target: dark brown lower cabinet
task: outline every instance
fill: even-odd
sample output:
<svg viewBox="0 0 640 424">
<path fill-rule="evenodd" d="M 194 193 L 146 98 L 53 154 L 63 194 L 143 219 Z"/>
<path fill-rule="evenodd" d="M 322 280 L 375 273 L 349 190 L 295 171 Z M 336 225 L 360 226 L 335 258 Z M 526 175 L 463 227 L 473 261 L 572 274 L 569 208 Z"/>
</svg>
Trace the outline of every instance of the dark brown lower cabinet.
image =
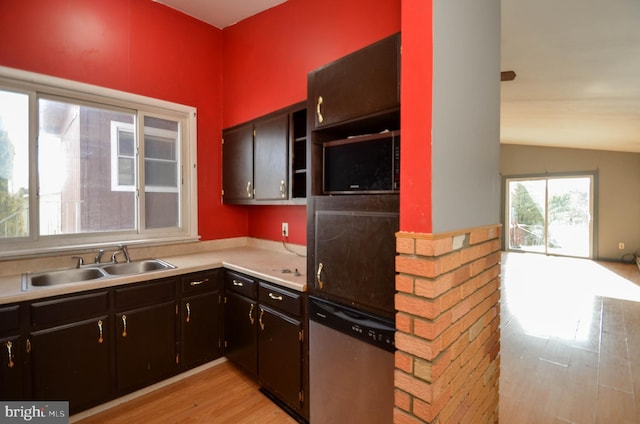
<svg viewBox="0 0 640 424">
<path fill-rule="evenodd" d="M 27 394 L 25 379 L 25 338 L 18 335 L 0 338 L 0 399 L 7 400 L 22 400 L 26 398 Z"/>
<path fill-rule="evenodd" d="M 295 414 L 308 419 L 308 403 L 305 399 L 308 383 L 308 373 L 306 365 L 305 332 L 306 297 L 302 293 L 255 279 L 249 276 L 226 270 L 225 279 L 225 303 L 224 307 L 225 337 L 225 354 L 228 359 L 251 375 L 271 396 L 279 404 Z"/>
<path fill-rule="evenodd" d="M 25 368 L 26 338 L 21 335 L 21 305 L 7 305 L 0 307 L 0 399 L 7 400 L 21 400 L 26 398 L 27 392 L 25 381 Z"/>
<path fill-rule="evenodd" d="M 33 400 L 68 400 L 71 414 L 98 404 L 108 399 L 111 395 L 110 352 L 111 343 L 109 333 L 110 322 L 107 315 L 103 315 L 81 321 L 32 332 L 29 337 L 30 345 L 31 380 Z"/>
<path fill-rule="evenodd" d="M 223 296 L 223 269 L 215 269 L 208 271 L 190 274 L 182 277 L 181 282 L 181 296 L 180 331 L 181 351 L 180 359 L 182 368 L 188 369 L 223 356 L 223 310 L 222 306 Z"/>
<path fill-rule="evenodd" d="M 258 353 L 259 382 L 264 387 L 300 414 L 302 406 L 302 375 L 301 371 L 302 345 L 302 323 L 277 311 L 261 305 L 259 314 Z"/>
<path fill-rule="evenodd" d="M 221 307 L 218 292 L 187 297 L 182 299 L 182 316 L 181 320 L 182 340 L 182 365 L 187 368 L 193 367 L 222 356 L 221 337 L 219 326 L 221 321 L 220 316 Z"/>
<path fill-rule="evenodd" d="M 116 348 L 117 390 L 119 394 L 124 394 L 161 380 L 175 373 L 178 367 L 178 360 L 176 346 L 176 305 L 175 300 L 160 304 L 122 312 L 116 314 Z"/>
<path fill-rule="evenodd" d="M 257 361 L 257 333 L 256 333 L 258 314 L 258 309 L 256 301 L 227 290 L 224 308 L 225 308 L 225 356 L 231 361 L 243 369 L 247 373 L 257 379 L 258 366 Z"/>
</svg>

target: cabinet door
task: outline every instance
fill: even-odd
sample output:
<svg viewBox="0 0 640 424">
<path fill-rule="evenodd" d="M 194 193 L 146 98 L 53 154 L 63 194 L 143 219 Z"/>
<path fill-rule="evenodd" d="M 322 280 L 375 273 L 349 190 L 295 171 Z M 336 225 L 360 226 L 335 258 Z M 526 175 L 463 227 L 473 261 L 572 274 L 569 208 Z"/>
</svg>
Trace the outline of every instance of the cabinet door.
<svg viewBox="0 0 640 424">
<path fill-rule="evenodd" d="M 231 361 L 242 368 L 251 376 L 257 377 L 257 329 L 258 309 L 256 301 L 243 297 L 229 291 L 225 297 L 224 313 L 225 315 L 224 323 L 225 333 L 225 356 Z"/>
<path fill-rule="evenodd" d="M 7 337 L 0 339 L 0 399 L 7 400 L 23 400 L 28 399 L 24 382 L 25 375 L 24 354 L 26 350 L 24 338 L 17 336 Z"/>
<path fill-rule="evenodd" d="M 314 243 L 315 251 L 310 257 L 315 257 L 313 264 L 314 273 L 309 288 L 311 294 L 363 309 L 371 313 L 391 318 L 394 316 L 395 270 L 395 234 L 398 230 L 397 195 L 375 195 L 375 201 L 379 201 L 381 205 L 370 204 L 368 210 L 361 210 L 356 203 L 343 205 L 337 205 L 333 198 L 320 199 L 316 205 L 314 224 Z M 364 202 L 352 196 L 343 200 L 357 202 Z M 329 210 L 319 209 L 325 207 Z"/>
<path fill-rule="evenodd" d="M 253 193 L 254 189 L 253 184 L 254 179 L 253 174 L 253 124 L 247 124 L 227 130 L 223 132 L 223 153 L 222 157 L 223 165 L 223 198 L 224 202 L 243 201 L 253 199 Z"/>
<path fill-rule="evenodd" d="M 360 117 L 399 107 L 399 35 L 397 34 L 355 52 L 323 67 L 309 74 L 309 89 L 310 101 L 314 115 L 315 128 L 321 128 Z"/>
<path fill-rule="evenodd" d="M 181 328 L 182 332 L 182 367 L 190 368 L 222 356 L 220 323 L 222 318 L 221 314 L 220 293 L 216 292 L 187 297 L 182 300 Z"/>
<path fill-rule="evenodd" d="M 260 310 L 258 319 L 260 328 L 258 343 L 259 347 L 258 358 L 259 380 L 260 384 L 296 411 L 301 412 L 302 369 L 301 360 L 302 351 L 301 322 L 264 306 L 260 306 Z"/>
<path fill-rule="evenodd" d="M 289 115 L 285 113 L 267 119 L 256 121 L 254 128 L 255 133 L 254 144 L 255 200 L 284 200 L 288 198 L 288 147 L 289 143 L 288 132 Z"/>
<path fill-rule="evenodd" d="M 30 336 L 31 352 L 30 352 L 33 395 L 34 400 L 68 400 L 71 414 L 77 412 L 107 400 L 111 393 L 110 377 L 111 373 L 110 358 L 109 322 L 106 315 L 95 318 L 34 332 Z"/>
<path fill-rule="evenodd" d="M 160 304 L 116 314 L 116 346 L 117 388 L 120 395 L 158 381 L 175 373 L 177 369 L 176 340 L 176 302 L 167 302 Z"/>
</svg>

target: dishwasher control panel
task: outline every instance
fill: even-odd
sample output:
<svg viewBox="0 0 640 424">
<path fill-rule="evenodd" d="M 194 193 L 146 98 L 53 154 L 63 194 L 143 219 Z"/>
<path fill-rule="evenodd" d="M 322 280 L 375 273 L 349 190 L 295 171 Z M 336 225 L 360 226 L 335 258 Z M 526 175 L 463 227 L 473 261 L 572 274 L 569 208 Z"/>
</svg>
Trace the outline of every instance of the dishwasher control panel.
<svg viewBox="0 0 640 424">
<path fill-rule="evenodd" d="M 395 331 L 394 322 L 342 305 L 313 297 L 310 298 L 309 319 L 327 326 L 341 332 L 352 336 L 376 346 L 382 348 L 391 352 L 395 351 L 394 337 Z"/>
</svg>

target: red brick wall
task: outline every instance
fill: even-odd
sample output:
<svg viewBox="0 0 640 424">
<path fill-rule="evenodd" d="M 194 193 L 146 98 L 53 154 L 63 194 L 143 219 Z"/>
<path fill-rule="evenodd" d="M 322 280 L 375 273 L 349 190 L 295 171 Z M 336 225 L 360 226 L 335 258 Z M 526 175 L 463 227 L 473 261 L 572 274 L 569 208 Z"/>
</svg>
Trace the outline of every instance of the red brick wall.
<svg viewBox="0 0 640 424">
<path fill-rule="evenodd" d="M 498 399 L 500 332 L 500 226 L 490 226 L 437 235 L 401 232 L 397 234 L 396 283 L 396 314 L 395 399 L 394 422 L 398 424 L 409 423 L 494 423 L 498 421 Z"/>
</svg>

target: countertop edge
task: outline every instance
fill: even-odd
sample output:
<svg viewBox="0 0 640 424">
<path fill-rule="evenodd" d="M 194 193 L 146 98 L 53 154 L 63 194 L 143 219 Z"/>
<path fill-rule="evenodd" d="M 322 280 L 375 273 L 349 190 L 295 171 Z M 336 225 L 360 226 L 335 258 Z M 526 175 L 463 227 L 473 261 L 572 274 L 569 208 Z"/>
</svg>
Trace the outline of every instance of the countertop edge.
<svg viewBox="0 0 640 424">
<path fill-rule="evenodd" d="M 22 274 L 4 277 L 0 277 L 0 305 L 8 304 L 113 287 L 129 284 L 155 280 L 218 268 L 225 268 L 240 272 L 262 280 L 300 292 L 307 292 L 306 275 L 306 258 L 293 254 L 277 252 L 256 247 L 237 247 L 206 252 L 159 258 L 177 267 L 173 269 L 157 271 L 134 275 L 119 276 L 77 283 L 62 284 L 58 286 L 37 288 L 22 291 Z M 299 275 L 294 272 L 297 268 Z"/>
</svg>

